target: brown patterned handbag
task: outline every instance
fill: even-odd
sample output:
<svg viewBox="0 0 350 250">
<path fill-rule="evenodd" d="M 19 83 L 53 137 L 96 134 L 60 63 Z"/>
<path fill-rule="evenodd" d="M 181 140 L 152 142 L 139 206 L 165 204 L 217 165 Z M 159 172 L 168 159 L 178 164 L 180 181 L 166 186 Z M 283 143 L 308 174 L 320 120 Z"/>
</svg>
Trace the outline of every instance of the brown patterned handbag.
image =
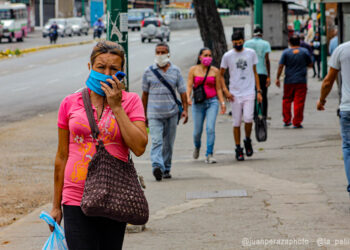
<svg viewBox="0 0 350 250">
<path fill-rule="evenodd" d="M 81 208 L 84 214 L 88 216 L 95 216 L 104 217 L 121 222 L 125 222 L 135 225 L 143 225 L 148 221 L 149 215 L 149 210 L 147 201 L 138 179 L 134 164 L 130 158 L 128 163 L 122 161 L 109 154 L 101 140 L 98 140 L 99 129 L 94 118 L 88 89 L 86 87 L 82 93 L 85 108 L 91 129 L 93 138 L 99 142 L 96 146 L 96 152 L 89 164 L 87 176 L 85 183 L 84 191 L 81 203 Z"/>
</svg>

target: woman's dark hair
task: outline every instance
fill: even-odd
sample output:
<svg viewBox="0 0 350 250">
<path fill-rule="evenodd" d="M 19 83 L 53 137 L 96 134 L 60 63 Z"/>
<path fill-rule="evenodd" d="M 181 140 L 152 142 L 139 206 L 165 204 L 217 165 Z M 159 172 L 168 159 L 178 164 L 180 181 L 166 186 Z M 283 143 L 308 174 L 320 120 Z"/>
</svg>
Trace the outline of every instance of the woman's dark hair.
<svg viewBox="0 0 350 250">
<path fill-rule="evenodd" d="M 207 50 L 211 51 L 212 50 L 206 47 L 205 47 L 203 48 L 199 51 L 199 53 L 197 59 L 197 65 L 201 64 L 201 62 L 199 58 L 205 50 Z"/>
<path fill-rule="evenodd" d="M 244 37 L 242 32 L 236 32 L 234 33 L 233 33 L 231 38 L 233 38 L 231 40 L 233 41 L 242 40 L 240 39 L 244 40 Z"/>
<path fill-rule="evenodd" d="M 122 59 L 122 63 L 121 67 L 124 68 L 125 58 L 125 53 L 123 47 L 117 43 L 110 41 L 100 41 L 102 42 L 98 42 L 93 49 L 93 50 L 90 57 L 91 66 L 95 64 L 94 63 L 96 59 L 99 55 L 109 53 L 109 54 L 113 54 L 118 56 Z"/>
<path fill-rule="evenodd" d="M 289 41 L 292 46 L 300 46 L 300 37 L 296 35 L 292 35 L 294 36 L 290 37 Z"/>
</svg>

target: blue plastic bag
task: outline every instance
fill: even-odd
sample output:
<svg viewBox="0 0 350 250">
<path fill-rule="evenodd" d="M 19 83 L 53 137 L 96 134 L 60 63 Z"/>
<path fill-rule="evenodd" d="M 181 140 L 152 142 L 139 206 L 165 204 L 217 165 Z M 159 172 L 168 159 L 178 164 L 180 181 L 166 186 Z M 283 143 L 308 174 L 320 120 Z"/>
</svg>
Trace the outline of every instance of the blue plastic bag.
<svg viewBox="0 0 350 250">
<path fill-rule="evenodd" d="M 56 222 L 47 212 L 43 211 L 42 211 L 39 217 L 39 218 L 44 220 L 45 221 L 50 225 L 54 227 L 54 230 L 46 242 L 42 249 L 43 250 L 68 250 L 67 245 L 65 239 L 64 231 L 62 227 L 56 223 Z"/>
</svg>

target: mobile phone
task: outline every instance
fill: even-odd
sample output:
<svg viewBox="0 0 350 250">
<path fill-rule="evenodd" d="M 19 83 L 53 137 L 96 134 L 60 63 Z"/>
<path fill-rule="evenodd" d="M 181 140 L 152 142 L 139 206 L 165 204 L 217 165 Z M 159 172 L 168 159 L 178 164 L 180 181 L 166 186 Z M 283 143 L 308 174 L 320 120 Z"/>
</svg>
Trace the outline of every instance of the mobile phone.
<svg viewBox="0 0 350 250">
<path fill-rule="evenodd" d="M 124 72 L 120 71 L 118 71 L 115 75 L 120 82 L 126 75 Z M 109 87 L 113 88 L 112 87 L 112 85 L 110 83 L 106 82 L 107 85 L 108 83 Z"/>
<path fill-rule="evenodd" d="M 118 71 L 115 75 L 120 82 L 126 75 L 124 72 L 120 71 Z"/>
</svg>

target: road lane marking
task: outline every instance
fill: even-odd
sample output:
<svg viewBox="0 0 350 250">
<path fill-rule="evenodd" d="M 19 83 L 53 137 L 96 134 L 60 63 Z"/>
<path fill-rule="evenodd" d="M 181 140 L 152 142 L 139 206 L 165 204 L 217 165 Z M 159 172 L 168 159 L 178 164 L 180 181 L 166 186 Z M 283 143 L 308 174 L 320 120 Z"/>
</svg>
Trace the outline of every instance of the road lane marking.
<svg viewBox="0 0 350 250">
<path fill-rule="evenodd" d="M 7 70 L 4 71 L 1 71 L 0 75 L 5 74 L 11 72 Z"/>
<path fill-rule="evenodd" d="M 26 68 L 30 69 L 35 67 L 37 65 L 31 64 L 26 67 Z"/>
<path fill-rule="evenodd" d="M 59 79 L 52 79 L 48 81 L 47 80 L 47 84 L 51 84 L 59 82 Z"/>
<path fill-rule="evenodd" d="M 57 62 L 58 61 L 55 57 L 55 59 L 52 59 L 48 61 L 46 62 L 49 63 L 49 64 Z"/>
<path fill-rule="evenodd" d="M 69 58 L 74 58 L 78 57 L 78 54 L 72 54 L 67 57 Z"/>
<path fill-rule="evenodd" d="M 29 87 L 24 87 L 20 88 L 14 89 L 11 91 L 15 92 L 19 92 L 22 91 L 29 89 Z"/>
</svg>

